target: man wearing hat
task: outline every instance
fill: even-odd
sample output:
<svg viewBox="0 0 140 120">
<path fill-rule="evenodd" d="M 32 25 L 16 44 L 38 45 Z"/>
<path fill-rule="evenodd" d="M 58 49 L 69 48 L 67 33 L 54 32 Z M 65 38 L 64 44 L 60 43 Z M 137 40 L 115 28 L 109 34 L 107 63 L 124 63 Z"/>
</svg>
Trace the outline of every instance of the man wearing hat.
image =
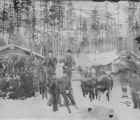
<svg viewBox="0 0 140 120">
<path fill-rule="evenodd" d="M 63 69 L 64 73 L 65 75 L 66 73 L 66 78 L 68 82 L 68 86 L 69 86 L 68 90 L 66 92 L 68 93 L 66 93 L 71 102 L 72 105 L 76 105 L 73 95 L 72 90 L 71 80 L 72 78 L 72 69 L 75 64 L 75 63 L 74 59 L 72 55 L 72 51 L 69 49 L 68 49 L 65 57 L 63 61 L 64 65 Z"/>
<path fill-rule="evenodd" d="M 48 57 L 46 57 L 44 64 L 46 66 L 47 78 L 47 84 L 50 89 L 54 81 L 54 79 L 56 68 L 57 61 L 56 57 L 53 56 L 53 52 L 51 49 L 48 53 Z M 48 103 L 50 105 L 52 105 L 53 97 L 53 96 L 51 93 L 50 96 Z M 52 92 L 53 91 L 49 92 L 52 93 Z"/>
</svg>

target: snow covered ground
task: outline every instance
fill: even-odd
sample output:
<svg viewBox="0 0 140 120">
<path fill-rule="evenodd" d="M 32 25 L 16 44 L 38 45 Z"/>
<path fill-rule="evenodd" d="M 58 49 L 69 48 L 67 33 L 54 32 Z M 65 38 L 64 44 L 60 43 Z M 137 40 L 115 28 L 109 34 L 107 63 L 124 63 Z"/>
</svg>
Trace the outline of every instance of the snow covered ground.
<svg viewBox="0 0 140 120">
<path fill-rule="evenodd" d="M 129 107 L 128 107 L 124 104 L 119 103 L 122 101 L 127 101 L 124 99 L 120 98 L 121 94 L 121 91 L 120 86 L 118 82 L 116 82 L 111 95 L 111 99 L 110 103 L 107 103 L 103 96 L 102 99 L 99 103 L 99 101 L 95 101 L 91 103 L 90 103 L 88 98 L 84 98 L 82 95 L 82 93 L 80 87 L 80 82 L 78 81 L 73 81 L 74 94 L 78 107 L 78 109 L 75 109 L 77 108 L 71 106 L 72 113 L 70 115 L 68 112 L 66 108 L 64 107 L 59 107 L 59 111 L 55 112 L 52 112 L 52 107 L 48 107 L 47 104 L 46 100 L 42 100 L 41 97 L 42 96 L 33 97 L 35 98 L 30 98 L 26 100 L 0 100 L 0 119 L 4 120 L 5 119 L 10 119 L 8 120 L 15 119 L 23 119 L 27 120 L 29 119 L 38 120 L 42 119 L 49 120 L 140 120 L 140 110 L 134 109 L 133 110 L 132 105 Z M 90 112 L 87 111 L 88 107 L 92 107 L 94 109 Z M 109 115 L 113 115 L 113 117 L 109 118 Z M 131 101 L 129 98 L 128 100 L 131 102 Z"/>
</svg>

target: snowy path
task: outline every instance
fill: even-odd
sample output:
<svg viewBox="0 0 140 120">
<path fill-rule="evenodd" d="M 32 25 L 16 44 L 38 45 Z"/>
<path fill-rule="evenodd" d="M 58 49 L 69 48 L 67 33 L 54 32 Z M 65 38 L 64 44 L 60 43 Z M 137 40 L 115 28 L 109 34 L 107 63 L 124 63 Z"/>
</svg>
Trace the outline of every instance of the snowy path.
<svg viewBox="0 0 140 120">
<path fill-rule="evenodd" d="M 57 112 L 52 112 L 52 107 L 48 107 L 47 104 L 46 100 L 42 100 L 40 96 L 33 98 L 32 98 L 25 100 L 15 100 L 17 101 L 9 100 L 0 100 L 0 120 L 8 119 L 11 120 L 11 118 L 15 119 L 15 118 L 19 119 L 23 119 L 23 118 L 27 120 L 27 118 L 29 119 L 38 120 L 42 119 L 49 120 L 95 120 L 140 120 L 140 110 L 135 110 L 131 108 L 133 107 L 128 108 L 125 104 L 120 104 L 120 101 L 122 101 L 121 97 L 120 99 L 121 94 L 121 90 L 117 82 L 116 85 L 113 90 L 111 100 L 110 104 L 109 102 L 108 104 L 105 100 L 101 102 L 95 101 L 91 103 L 90 103 L 88 98 L 83 98 L 82 93 L 80 87 L 80 82 L 78 81 L 73 81 L 74 95 L 79 109 L 77 109 L 71 106 L 72 112 L 71 114 L 68 113 L 66 108 L 64 107 L 59 107 L 59 111 Z M 114 110 L 114 116 L 113 118 L 109 118 L 109 113 L 112 112 L 113 108 Z M 93 107 L 93 111 L 89 112 L 87 110 L 88 107 Z"/>
</svg>

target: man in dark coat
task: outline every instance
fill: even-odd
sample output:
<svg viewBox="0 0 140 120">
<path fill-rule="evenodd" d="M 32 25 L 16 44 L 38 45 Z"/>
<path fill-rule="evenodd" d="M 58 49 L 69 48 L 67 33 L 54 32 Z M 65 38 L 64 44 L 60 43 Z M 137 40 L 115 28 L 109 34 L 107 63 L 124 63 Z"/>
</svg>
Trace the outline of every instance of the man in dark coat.
<svg viewBox="0 0 140 120">
<path fill-rule="evenodd" d="M 44 64 L 47 68 L 47 75 L 48 77 L 47 78 L 49 83 L 51 80 L 53 75 L 54 77 L 55 73 L 57 61 L 56 57 L 53 56 L 53 51 L 49 51 L 48 53 L 48 57 L 46 57 Z"/>
<path fill-rule="evenodd" d="M 53 51 L 49 51 L 48 54 L 48 56 L 45 60 L 44 65 L 46 66 L 47 74 L 47 86 L 49 87 L 50 97 L 48 103 L 50 105 L 54 104 L 52 105 L 54 106 L 57 107 L 55 106 L 55 102 L 54 98 L 55 94 L 55 89 L 51 89 L 53 85 L 55 88 L 54 83 L 54 79 L 56 68 L 57 61 L 56 57 L 53 56 Z M 55 108 L 54 112 L 56 109 L 58 108 Z"/>
<path fill-rule="evenodd" d="M 72 55 L 72 51 L 70 49 L 66 51 L 68 52 L 67 53 L 64 59 L 63 58 L 64 65 L 63 70 L 66 75 L 66 78 L 68 82 L 68 87 L 66 91 L 66 94 L 69 99 L 71 104 L 74 105 L 76 105 L 73 95 L 72 86 L 71 79 L 72 81 L 72 69 L 75 64 L 75 63 L 74 59 Z"/>
<path fill-rule="evenodd" d="M 51 95 L 52 99 L 51 99 L 53 110 L 54 112 L 58 110 L 58 105 L 60 93 L 60 90 L 57 83 L 55 78 L 53 78 L 53 82 L 52 80 L 51 84 L 49 88 L 49 91 Z"/>
</svg>

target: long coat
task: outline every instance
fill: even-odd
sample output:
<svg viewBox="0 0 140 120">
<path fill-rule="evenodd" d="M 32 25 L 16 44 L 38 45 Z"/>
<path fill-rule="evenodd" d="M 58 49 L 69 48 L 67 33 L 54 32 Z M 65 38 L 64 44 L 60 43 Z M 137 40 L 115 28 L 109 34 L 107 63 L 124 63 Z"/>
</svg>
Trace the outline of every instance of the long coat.
<svg viewBox="0 0 140 120">
<path fill-rule="evenodd" d="M 50 75 L 54 74 L 56 69 L 57 59 L 54 57 L 50 58 L 46 58 L 44 64 L 47 68 L 47 74 Z"/>
</svg>

